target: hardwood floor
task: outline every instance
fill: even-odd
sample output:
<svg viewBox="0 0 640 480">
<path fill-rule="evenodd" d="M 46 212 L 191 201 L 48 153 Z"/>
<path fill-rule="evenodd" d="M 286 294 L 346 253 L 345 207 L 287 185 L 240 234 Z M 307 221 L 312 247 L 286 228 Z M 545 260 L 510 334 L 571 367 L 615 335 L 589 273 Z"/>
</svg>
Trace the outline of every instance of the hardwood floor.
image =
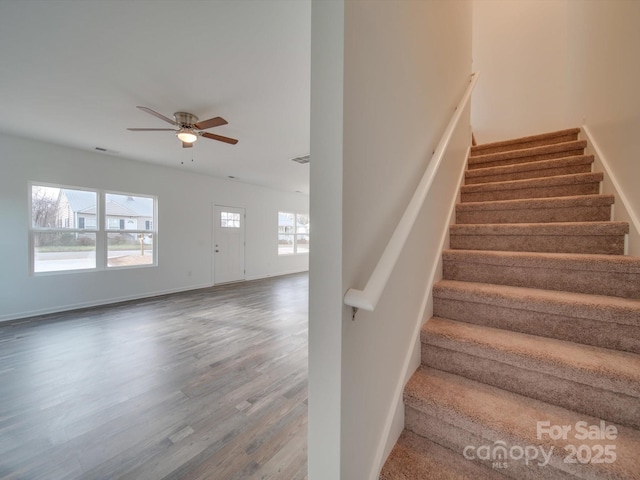
<svg viewBox="0 0 640 480">
<path fill-rule="evenodd" d="M 150 479 L 262 479 L 306 479 L 308 275 L 304 273 L 198 290 L 131 302 L 0 324 L 0 479 Z"/>
</svg>

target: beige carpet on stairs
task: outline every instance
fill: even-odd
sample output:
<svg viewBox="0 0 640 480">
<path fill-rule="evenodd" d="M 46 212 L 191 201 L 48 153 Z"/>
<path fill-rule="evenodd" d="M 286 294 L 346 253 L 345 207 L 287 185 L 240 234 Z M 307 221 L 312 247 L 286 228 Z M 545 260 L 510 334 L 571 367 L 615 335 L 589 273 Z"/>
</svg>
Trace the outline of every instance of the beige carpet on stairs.
<svg viewBox="0 0 640 480">
<path fill-rule="evenodd" d="M 570 129 L 472 147 L 460 202 L 456 207 L 456 224 L 450 227 L 450 248 L 443 252 L 443 279 L 433 287 L 434 316 L 421 328 L 422 365 L 405 387 L 405 429 L 382 469 L 381 480 L 458 479 L 640 479 L 640 259 L 623 255 L 628 224 L 611 220 L 613 196 L 599 194 L 602 172 L 592 172 L 593 157 L 584 154 L 586 143 L 578 138 L 580 129 Z"/>
</svg>

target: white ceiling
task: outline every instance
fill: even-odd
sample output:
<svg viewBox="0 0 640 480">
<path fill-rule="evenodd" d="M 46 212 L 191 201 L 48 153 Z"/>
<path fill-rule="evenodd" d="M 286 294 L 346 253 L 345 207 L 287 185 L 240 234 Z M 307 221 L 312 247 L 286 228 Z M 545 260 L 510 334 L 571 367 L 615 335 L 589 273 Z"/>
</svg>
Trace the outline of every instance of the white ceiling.
<svg viewBox="0 0 640 480">
<path fill-rule="evenodd" d="M 310 49 L 310 0 L 0 0 L 0 131 L 92 151 L 97 147 L 108 149 L 103 159 L 108 162 L 112 155 L 175 167 L 225 178 L 232 175 L 240 181 L 285 190 L 309 193 L 309 167 L 289 160 L 309 153 Z M 239 139 L 239 143 L 234 146 L 200 137 L 192 149 L 184 149 L 172 132 L 129 132 L 126 127 L 172 128 L 161 120 L 135 108 L 141 104 L 171 118 L 175 111 L 191 112 L 202 120 L 221 115 L 230 123 L 207 131 Z"/>
</svg>

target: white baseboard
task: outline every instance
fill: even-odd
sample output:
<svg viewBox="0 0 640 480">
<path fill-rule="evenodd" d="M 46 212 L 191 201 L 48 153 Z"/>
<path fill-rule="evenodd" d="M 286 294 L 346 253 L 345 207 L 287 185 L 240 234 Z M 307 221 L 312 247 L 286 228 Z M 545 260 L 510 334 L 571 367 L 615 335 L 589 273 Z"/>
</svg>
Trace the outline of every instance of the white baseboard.
<svg viewBox="0 0 640 480">
<path fill-rule="evenodd" d="M 81 302 L 40 309 L 19 312 L 14 314 L 0 315 L 0 323 L 4 322 L 45 315 L 81 309 L 101 306 L 119 303 L 129 301 L 155 297 L 175 293 L 206 288 L 213 286 L 210 282 L 205 284 L 195 285 L 181 288 L 164 290 L 135 295 L 128 295 L 86 302 Z"/>
<path fill-rule="evenodd" d="M 629 222 L 630 228 L 630 232 L 625 241 L 625 254 L 636 256 L 640 256 L 640 222 L 637 214 L 621 188 L 619 183 L 608 161 L 598 145 L 587 125 L 582 125 L 582 135 L 587 142 L 586 153 L 593 154 L 595 159 L 594 166 L 594 171 L 603 171 L 604 175 L 604 180 L 601 185 L 601 193 L 614 195 L 615 201 L 612 220 Z"/>
<path fill-rule="evenodd" d="M 299 273 L 308 272 L 308 266 L 307 268 L 297 269 L 285 270 L 277 272 L 267 274 L 257 275 L 249 275 L 245 277 L 246 281 L 256 280 L 274 277 L 287 275 Z"/>
</svg>

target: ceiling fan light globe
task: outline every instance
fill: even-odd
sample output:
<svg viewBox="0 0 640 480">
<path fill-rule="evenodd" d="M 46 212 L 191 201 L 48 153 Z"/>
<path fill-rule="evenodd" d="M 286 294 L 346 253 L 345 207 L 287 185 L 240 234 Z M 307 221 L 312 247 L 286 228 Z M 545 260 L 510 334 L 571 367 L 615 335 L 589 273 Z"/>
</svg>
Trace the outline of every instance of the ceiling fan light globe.
<svg viewBox="0 0 640 480">
<path fill-rule="evenodd" d="M 177 136 L 182 142 L 187 143 L 194 143 L 198 138 L 198 136 L 192 131 L 188 129 L 181 129 L 177 134 Z"/>
</svg>

